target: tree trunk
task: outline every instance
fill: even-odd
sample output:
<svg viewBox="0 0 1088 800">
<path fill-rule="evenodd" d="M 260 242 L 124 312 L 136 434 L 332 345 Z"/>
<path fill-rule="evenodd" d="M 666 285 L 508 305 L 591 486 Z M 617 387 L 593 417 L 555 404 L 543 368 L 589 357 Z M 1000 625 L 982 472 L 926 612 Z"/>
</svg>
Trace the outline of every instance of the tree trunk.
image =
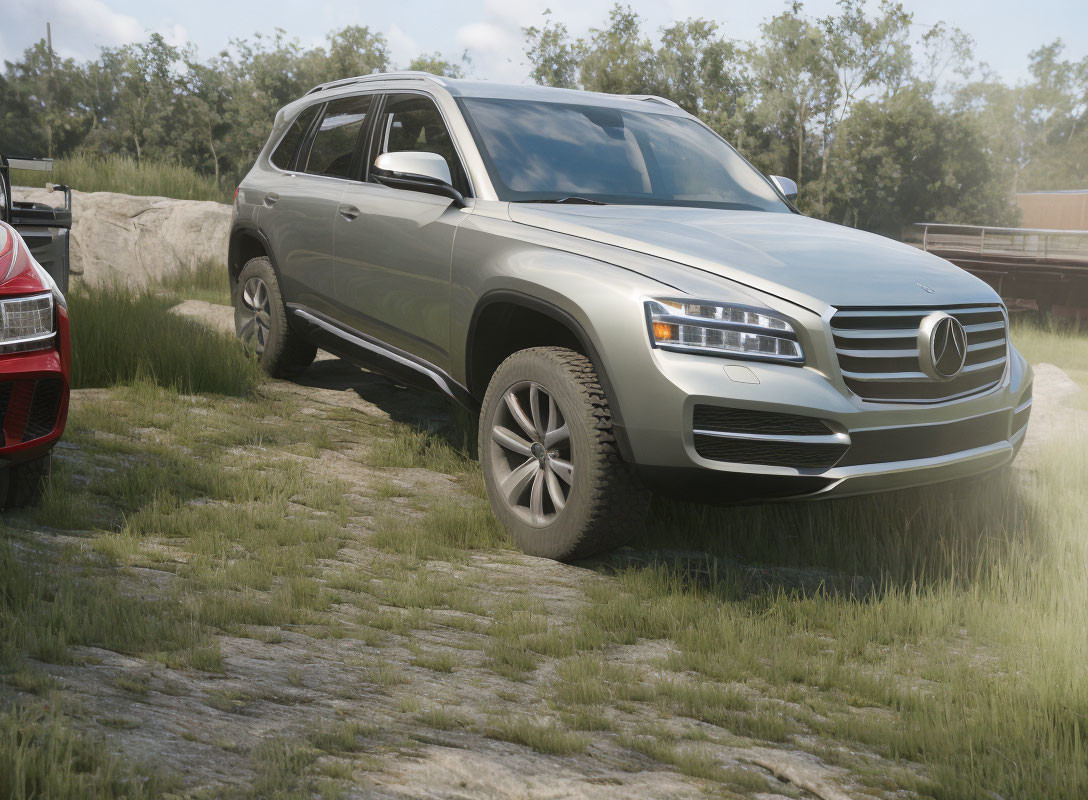
<svg viewBox="0 0 1088 800">
<path fill-rule="evenodd" d="M 799 189 L 802 183 L 803 155 L 803 151 L 805 136 L 805 128 L 803 120 L 799 114 L 798 121 L 798 141 L 797 164 L 797 174 L 796 181 Z"/>
<path fill-rule="evenodd" d="M 216 185 L 218 186 L 220 174 L 217 151 L 214 142 L 214 138 L 210 123 L 209 121 L 207 128 L 208 140 L 210 151 L 213 157 L 214 173 Z"/>
<path fill-rule="evenodd" d="M 136 149 L 136 159 L 138 165 L 141 159 L 141 151 L 139 138 L 137 132 L 133 131 L 133 137 Z"/>
</svg>

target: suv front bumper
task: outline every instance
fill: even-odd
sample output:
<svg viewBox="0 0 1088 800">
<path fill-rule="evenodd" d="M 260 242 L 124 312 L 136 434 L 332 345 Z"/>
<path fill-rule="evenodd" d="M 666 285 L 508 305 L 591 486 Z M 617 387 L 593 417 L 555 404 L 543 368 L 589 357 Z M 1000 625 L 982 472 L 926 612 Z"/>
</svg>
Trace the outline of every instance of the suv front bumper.
<svg viewBox="0 0 1088 800">
<path fill-rule="evenodd" d="M 650 350 L 654 379 L 643 382 L 637 393 L 622 394 L 624 431 L 631 456 L 644 480 L 656 489 L 699 498 L 704 502 L 793 497 L 838 497 L 892 490 L 971 477 L 1010 463 L 1023 441 L 1031 405 L 1031 369 L 1011 345 L 1009 366 L 999 386 L 978 395 L 933 405 L 878 403 L 861 400 L 816 368 L 757 363 Z M 696 418 L 696 408 L 743 412 L 744 425 L 707 430 Z M 803 424 L 806 420 L 821 426 L 817 431 Z"/>
</svg>

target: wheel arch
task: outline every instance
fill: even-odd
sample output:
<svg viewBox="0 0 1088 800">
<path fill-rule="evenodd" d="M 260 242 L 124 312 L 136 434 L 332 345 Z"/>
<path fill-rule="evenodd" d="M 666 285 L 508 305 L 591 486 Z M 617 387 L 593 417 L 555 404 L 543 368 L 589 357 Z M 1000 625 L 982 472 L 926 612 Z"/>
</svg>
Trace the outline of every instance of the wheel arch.
<svg viewBox="0 0 1088 800">
<path fill-rule="evenodd" d="M 229 284 L 232 291 L 237 283 L 238 278 L 245 266 L 251 259 L 259 257 L 268 257 L 278 281 L 281 277 L 280 272 L 268 240 L 261 230 L 255 226 L 244 225 L 235 227 L 231 233 L 228 248 L 228 266 Z"/>
<path fill-rule="evenodd" d="M 604 362 L 589 330 L 569 311 L 547 300 L 513 289 L 493 289 L 482 296 L 475 306 L 468 329 L 465 352 L 465 368 L 466 386 L 473 397 L 482 398 L 492 375 L 503 360 L 519 350 L 537 346 L 563 346 L 579 352 L 590 360 L 608 398 L 613 430 L 622 456 L 626 461 L 632 460 L 631 450 L 624 426 L 620 401 L 609 378 Z"/>
</svg>

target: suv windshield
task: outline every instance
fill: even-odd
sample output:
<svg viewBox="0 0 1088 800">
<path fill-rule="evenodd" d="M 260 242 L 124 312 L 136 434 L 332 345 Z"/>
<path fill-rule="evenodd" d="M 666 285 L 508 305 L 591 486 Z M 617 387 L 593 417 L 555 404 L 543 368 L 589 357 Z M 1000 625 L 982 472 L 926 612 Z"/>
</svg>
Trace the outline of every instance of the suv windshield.
<svg viewBox="0 0 1088 800">
<path fill-rule="evenodd" d="M 684 206 L 790 212 L 763 176 L 713 132 L 692 119 L 673 115 L 578 104 L 481 98 L 458 98 L 479 146 L 499 199 L 516 202 L 587 202 Z"/>
</svg>

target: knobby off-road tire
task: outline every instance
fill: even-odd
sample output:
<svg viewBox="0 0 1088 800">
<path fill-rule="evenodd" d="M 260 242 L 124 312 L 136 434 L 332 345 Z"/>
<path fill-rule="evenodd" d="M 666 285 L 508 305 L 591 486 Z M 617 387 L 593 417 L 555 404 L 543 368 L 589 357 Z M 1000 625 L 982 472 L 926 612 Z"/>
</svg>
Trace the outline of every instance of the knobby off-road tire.
<svg viewBox="0 0 1088 800">
<path fill-rule="evenodd" d="M 619 453 L 613 431 L 609 403 L 592 363 L 584 356 L 566 348 L 542 347 L 519 351 L 505 360 L 494 373 L 484 397 L 479 427 L 479 454 L 492 511 L 526 554 L 561 560 L 577 559 L 621 545 L 641 528 L 649 497 Z"/>
<path fill-rule="evenodd" d="M 288 325 L 286 309 L 276 275 L 268 257 L 258 257 L 247 261 L 234 288 L 232 300 L 235 311 L 236 332 L 249 353 L 256 356 L 261 365 L 270 376 L 284 378 L 296 376 L 308 367 L 316 358 L 316 347 L 304 339 Z"/>
<path fill-rule="evenodd" d="M 22 508 L 36 503 L 41 497 L 51 464 L 51 454 L 46 455 L 30 461 L 14 464 L 3 470 L 4 474 L 0 479 L 0 498 L 4 509 L 13 509 Z"/>
</svg>

